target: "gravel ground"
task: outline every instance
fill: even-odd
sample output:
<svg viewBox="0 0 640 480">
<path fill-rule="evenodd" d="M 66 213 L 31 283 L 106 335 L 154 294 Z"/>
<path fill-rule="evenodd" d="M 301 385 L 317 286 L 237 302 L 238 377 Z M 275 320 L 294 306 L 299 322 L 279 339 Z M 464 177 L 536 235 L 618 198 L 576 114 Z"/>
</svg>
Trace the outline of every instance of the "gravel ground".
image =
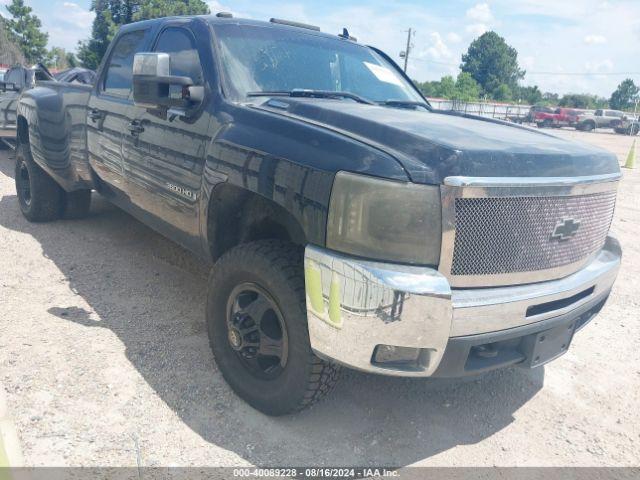
<svg viewBox="0 0 640 480">
<path fill-rule="evenodd" d="M 204 327 L 205 269 L 196 259 L 113 206 L 96 198 L 90 219 L 37 225 L 28 223 L 19 212 L 13 180 L 13 162 L 6 151 L 0 153 L 0 385 L 6 391 L 9 411 L 17 429 L 26 466 L 101 466 L 370 465 L 506 466 L 517 465 L 638 466 L 640 455 L 640 353 L 639 299 L 635 288 L 639 273 L 640 171 L 624 170 L 614 227 L 624 247 L 624 264 L 609 302 L 598 318 L 576 336 L 569 353 L 545 367 L 530 371 L 514 368 L 466 381 L 394 379 L 347 371 L 331 397 L 309 410 L 283 418 L 269 418 L 248 407 L 229 390 L 212 359 Z M 623 136 L 567 131 L 553 133 L 611 147 L 623 160 L 632 141 Z"/>
</svg>

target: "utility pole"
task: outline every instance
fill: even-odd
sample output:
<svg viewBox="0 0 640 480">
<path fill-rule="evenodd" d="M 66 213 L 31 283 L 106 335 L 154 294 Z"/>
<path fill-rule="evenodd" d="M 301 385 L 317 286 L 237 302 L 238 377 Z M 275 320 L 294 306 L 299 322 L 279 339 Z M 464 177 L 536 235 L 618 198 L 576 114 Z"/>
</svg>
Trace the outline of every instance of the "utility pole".
<svg viewBox="0 0 640 480">
<path fill-rule="evenodd" d="M 410 52 L 413 46 L 411 43 L 412 35 L 415 35 L 415 31 L 412 30 L 412 28 L 409 28 L 407 32 L 408 33 L 407 37 L 407 41 L 406 50 L 400 53 L 400 57 L 405 59 L 404 60 L 404 71 L 406 74 Z"/>
</svg>

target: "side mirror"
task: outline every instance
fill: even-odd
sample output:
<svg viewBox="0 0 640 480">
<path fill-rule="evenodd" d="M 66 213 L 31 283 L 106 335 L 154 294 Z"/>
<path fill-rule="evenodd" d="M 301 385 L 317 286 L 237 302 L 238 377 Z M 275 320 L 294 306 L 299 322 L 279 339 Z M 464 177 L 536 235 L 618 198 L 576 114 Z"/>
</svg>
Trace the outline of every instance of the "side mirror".
<svg viewBox="0 0 640 480">
<path fill-rule="evenodd" d="M 133 71 L 133 97 L 135 105 L 155 110 L 182 109 L 187 110 L 204 99 L 204 87 L 194 85 L 194 81 L 189 77 L 170 75 L 170 56 L 166 53 L 139 53 L 134 56 Z"/>
</svg>

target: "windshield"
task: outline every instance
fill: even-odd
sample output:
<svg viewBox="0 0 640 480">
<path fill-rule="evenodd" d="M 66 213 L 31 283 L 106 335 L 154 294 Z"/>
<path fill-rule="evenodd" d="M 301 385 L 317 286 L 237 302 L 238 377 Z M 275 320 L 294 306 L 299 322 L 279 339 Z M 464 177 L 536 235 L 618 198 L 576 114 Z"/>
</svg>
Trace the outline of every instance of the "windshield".
<svg viewBox="0 0 640 480">
<path fill-rule="evenodd" d="M 215 26 L 229 96 L 238 101 L 246 101 L 248 92 L 277 91 L 289 91 L 303 89 L 351 93 L 369 100 L 381 102 L 391 100 L 417 102 L 424 102 L 407 81 L 383 58 L 371 49 L 345 40 L 329 38 L 304 32 L 300 29 L 285 29 L 255 26 L 229 24 Z"/>
</svg>

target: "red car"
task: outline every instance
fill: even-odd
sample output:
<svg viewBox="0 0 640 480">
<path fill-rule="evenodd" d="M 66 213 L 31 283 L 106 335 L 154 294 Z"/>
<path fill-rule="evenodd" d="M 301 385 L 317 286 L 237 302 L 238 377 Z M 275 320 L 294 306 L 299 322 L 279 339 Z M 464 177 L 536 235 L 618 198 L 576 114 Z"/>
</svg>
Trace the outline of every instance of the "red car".
<svg viewBox="0 0 640 480">
<path fill-rule="evenodd" d="M 540 111 L 535 113 L 534 122 L 539 128 L 550 127 L 558 128 L 564 126 L 573 126 L 576 124 L 579 112 L 573 109 L 567 108 L 557 108 L 555 111 L 551 112 Z"/>
</svg>

